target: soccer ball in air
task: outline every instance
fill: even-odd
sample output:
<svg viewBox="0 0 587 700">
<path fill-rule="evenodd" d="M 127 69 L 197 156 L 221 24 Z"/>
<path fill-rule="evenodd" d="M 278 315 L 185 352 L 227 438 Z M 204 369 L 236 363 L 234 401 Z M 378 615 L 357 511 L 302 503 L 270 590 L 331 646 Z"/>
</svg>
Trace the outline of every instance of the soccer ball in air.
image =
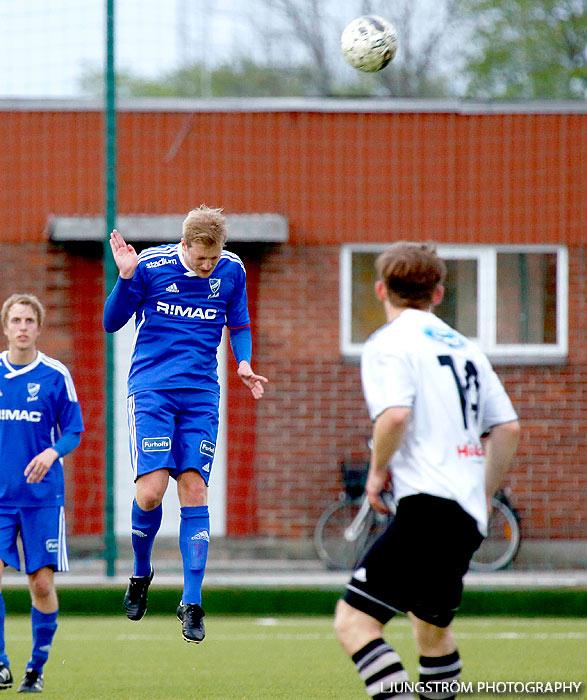
<svg viewBox="0 0 587 700">
<path fill-rule="evenodd" d="M 398 47 L 398 40 L 397 33 L 393 25 L 381 17 L 374 15 L 365 15 L 355 19 L 348 24 L 341 36 L 341 47 L 344 58 L 352 67 L 364 72 L 375 72 L 384 69 L 394 57 Z"/>
</svg>

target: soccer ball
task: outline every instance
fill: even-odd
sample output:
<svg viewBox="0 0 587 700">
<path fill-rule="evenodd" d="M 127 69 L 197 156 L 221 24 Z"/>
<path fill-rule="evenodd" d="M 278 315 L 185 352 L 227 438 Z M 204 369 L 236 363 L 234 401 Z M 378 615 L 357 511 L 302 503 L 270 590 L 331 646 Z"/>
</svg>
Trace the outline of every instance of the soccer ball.
<svg viewBox="0 0 587 700">
<path fill-rule="evenodd" d="M 398 40 L 397 33 L 393 25 L 381 17 L 374 15 L 364 15 L 351 21 L 341 35 L 341 47 L 344 58 L 353 67 L 364 72 L 375 72 L 384 69 L 394 57 L 398 47 Z"/>
</svg>

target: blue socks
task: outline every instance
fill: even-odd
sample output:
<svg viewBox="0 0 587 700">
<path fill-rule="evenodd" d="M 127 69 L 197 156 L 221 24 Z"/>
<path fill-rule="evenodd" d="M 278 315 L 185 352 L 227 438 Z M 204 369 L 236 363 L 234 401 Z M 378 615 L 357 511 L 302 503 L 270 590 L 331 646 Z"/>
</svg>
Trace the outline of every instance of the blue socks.
<svg viewBox="0 0 587 700">
<path fill-rule="evenodd" d="M 161 504 L 156 508 L 150 511 L 145 511 L 140 508 L 134 498 L 132 506 L 131 519 L 132 536 L 131 537 L 134 556 L 134 564 L 133 575 L 142 577 L 150 575 L 151 569 L 151 553 L 155 537 L 161 525 L 163 509 Z"/>
<path fill-rule="evenodd" d="M 2 593 L 0 593 L 0 662 L 3 663 L 7 666 L 9 666 L 9 661 L 8 657 L 5 652 L 5 624 L 6 610 L 4 601 Z"/>
<path fill-rule="evenodd" d="M 31 657 L 26 667 L 42 673 L 43 667 L 48 659 L 50 650 L 54 635 L 57 629 L 57 621 L 58 611 L 50 613 L 43 613 L 32 606 L 31 615 L 33 644 Z"/>
<path fill-rule="evenodd" d="M 31 656 L 26 667 L 37 671 L 41 674 L 44 666 L 48 659 L 53 639 L 58 626 L 57 621 L 58 611 L 50 613 L 44 613 L 40 611 L 33 606 L 31 610 L 31 621 L 33 642 Z M 0 592 L 0 661 L 9 667 L 9 659 L 5 652 L 4 623 L 6 614 L 5 605 L 2 594 Z"/>
<path fill-rule="evenodd" d="M 184 576 L 183 604 L 201 604 L 201 591 L 207 559 L 210 526 L 208 506 L 180 507 L 180 519 L 179 544 L 183 562 Z M 134 500 L 132 507 L 131 521 L 132 525 L 132 543 L 134 555 L 134 576 L 149 576 L 151 569 L 151 553 L 155 537 L 160 527 L 162 518 L 162 505 L 151 511 L 143 511 Z"/>
<path fill-rule="evenodd" d="M 210 524 L 208 506 L 180 507 L 180 519 L 179 544 L 183 562 L 184 576 L 184 586 L 182 598 L 182 604 L 201 604 L 202 595 L 201 591 L 207 559 Z"/>
</svg>

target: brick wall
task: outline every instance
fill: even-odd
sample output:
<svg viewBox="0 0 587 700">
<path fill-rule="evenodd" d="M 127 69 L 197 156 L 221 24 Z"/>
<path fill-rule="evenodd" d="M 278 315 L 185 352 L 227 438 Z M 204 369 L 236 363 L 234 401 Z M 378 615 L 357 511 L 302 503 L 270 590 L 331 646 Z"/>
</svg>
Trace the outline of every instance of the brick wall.
<svg viewBox="0 0 587 700">
<path fill-rule="evenodd" d="M 261 268 L 257 322 L 256 367 L 273 381 L 258 409 L 255 466 L 259 501 L 258 520 L 260 534 L 280 536 L 309 536 L 321 511 L 334 499 L 341 486 L 338 464 L 343 460 L 366 459 L 365 438 L 371 431 L 362 396 L 358 363 L 345 361 L 339 353 L 338 324 L 338 247 L 299 248 L 284 245 L 265 254 Z M 587 332 L 585 305 L 587 270 L 587 252 L 581 248 L 570 249 L 570 358 L 564 366 L 521 366 L 496 368 L 521 417 L 523 431 L 519 453 L 505 482 L 513 488 L 513 501 L 522 515 L 525 538 L 587 538 L 584 495 L 587 489 L 587 461 L 585 455 L 585 436 L 587 432 L 587 403 L 584 396 L 587 383 L 587 354 L 584 339 Z"/>
<path fill-rule="evenodd" d="M 151 111 L 121 107 L 118 117 L 118 203 L 120 214 L 178 214 L 201 202 L 224 206 L 228 213 L 278 212 L 288 216 L 293 244 L 311 245 L 370 242 L 375 231 L 390 231 L 410 240 L 420 236 L 455 243 L 577 243 L 585 241 L 587 188 L 584 167 L 587 148 L 586 113 L 563 113 L 543 113 L 522 112 L 523 102 L 514 111 L 501 113 L 488 104 L 488 113 L 454 113 L 440 100 L 437 112 L 419 112 L 417 101 L 412 112 L 394 111 L 368 112 L 374 101 L 365 100 L 361 112 L 343 112 L 345 101 L 336 101 L 336 111 L 321 111 L 321 100 L 308 111 L 284 111 L 284 101 L 274 100 L 276 111 L 249 111 L 248 101 L 242 101 L 242 111 L 236 111 L 234 100 L 227 100 L 228 111 L 206 111 L 201 103 L 186 111 Z M 70 216 L 103 213 L 103 115 L 74 102 L 64 111 L 0 111 L 0 168 L 3 186 L 0 190 L 0 241 L 42 241 L 48 215 Z"/>
<path fill-rule="evenodd" d="M 230 383 L 228 525 L 230 534 L 297 537 L 310 537 L 319 514 L 341 489 L 339 463 L 344 460 L 367 460 L 365 441 L 371 430 L 361 391 L 358 363 L 341 358 L 338 338 L 339 304 L 338 246 L 309 248 L 278 246 L 252 251 L 246 256 L 254 331 L 254 369 L 271 379 L 264 400 L 254 404 L 238 380 Z M 522 514 L 525 538 L 587 538 L 584 497 L 587 486 L 587 462 L 585 457 L 587 362 L 586 335 L 587 251 L 570 248 L 570 357 L 563 366 L 497 367 L 498 371 L 520 415 L 523 427 L 521 447 L 507 482 L 513 488 L 515 504 Z M 86 246 L 81 249 L 63 249 L 49 244 L 5 245 L 0 294 L 2 300 L 15 291 L 35 292 L 48 308 L 48 315 L 39 347 L 66 364 L 72 373 L 83 409 L 86 428 L 80 447 L 66 459 L 68 517 L 70 534 L 98 534 L 102 532 L 104 497 L 103 463 L 104 423 L 102 300 L 102 272 L 99 250 Z"/>
<path fill-rule="evenodd" d="M 584 500 L 587 466 L 583 447 L 587 430 L 586 376 L 587 372 L 587 254 L 585 250 L 585 114 L 319 112 L 313 111 L 226 112 L 121 111 L 119 118 L 119 210 L 125 214 L 181 213 L 202 201 L 225 206 L 227 213 L 280 212 L 289 219 L 290 243 L 279 247 L 242 246 L 248 271 L 254 326 L 254 368 L 271 379 L 265 399 L 252 406 L 246 391 L 229 371 L 229 532 L 239 534 L 309 536 L 319 513 L 340 489 L 339 461 L 368 457 L 363 442 L 371 430 L 361 395 L 358 364 L 340 356 L 338 244 L 372 242 L 381 230 L 409 239 L 432 238 L 445 243 L 558 243 L 570 246 L 569 361 L 560 367 L 499 367 L 499 371 L 520 413 L 524 429 L 520 453 L 509 479 L 529 537 L 587 537 Z M 16 290 L 33 291 L 47 304 L 50 315 L 39 347 L 71 368 L 83 408 L 86 430 L 81 445 L 66 462 L 69 515 L 74 532 L 100 533 L 103 527 L 104 375 L 101 318 L 103 299 L 100 251 L 90 246 L 60 248 L 47 243 L 44 232 L 49 216 L 96 215 L 104 211 L 102 113 L 77 106 L 76 111 L 3 111 L 0 116 L 0 159 L 5 177 L 0 196 L 0 235 L 4 253 L 0 290 L 3 299 Z"/>
</svg>

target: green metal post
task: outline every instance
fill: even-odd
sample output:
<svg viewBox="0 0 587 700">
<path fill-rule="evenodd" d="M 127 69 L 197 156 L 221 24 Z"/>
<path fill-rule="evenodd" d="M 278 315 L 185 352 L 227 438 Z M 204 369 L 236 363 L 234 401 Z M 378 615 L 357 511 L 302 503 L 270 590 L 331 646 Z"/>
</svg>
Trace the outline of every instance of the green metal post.
<svg viewBox="0 0 587 700">
<path fill-rule="evenodd" d="M 116 157 L 116 99 L 114 49 L 114 0 L 106 0 L 106 54 L 105 77 L 105 197 L 105 233 L 103 245 L 103 257 L 105 288 L 106 295 L 110 292 L 116 281 L 117 271 L 111 252 L 109 242 L 109 235 L 116 225 L 117 198 Z M 117 553 L 114 520 L 115 507 L 114 494 L 114 339 L 112 334 L 106 334 L 105 410 L 106 435 L 105 446 L 106 486 L 105 531 L 105 548 L 106 574 L 110 577 L 115 576 Z"/>
</svg>

